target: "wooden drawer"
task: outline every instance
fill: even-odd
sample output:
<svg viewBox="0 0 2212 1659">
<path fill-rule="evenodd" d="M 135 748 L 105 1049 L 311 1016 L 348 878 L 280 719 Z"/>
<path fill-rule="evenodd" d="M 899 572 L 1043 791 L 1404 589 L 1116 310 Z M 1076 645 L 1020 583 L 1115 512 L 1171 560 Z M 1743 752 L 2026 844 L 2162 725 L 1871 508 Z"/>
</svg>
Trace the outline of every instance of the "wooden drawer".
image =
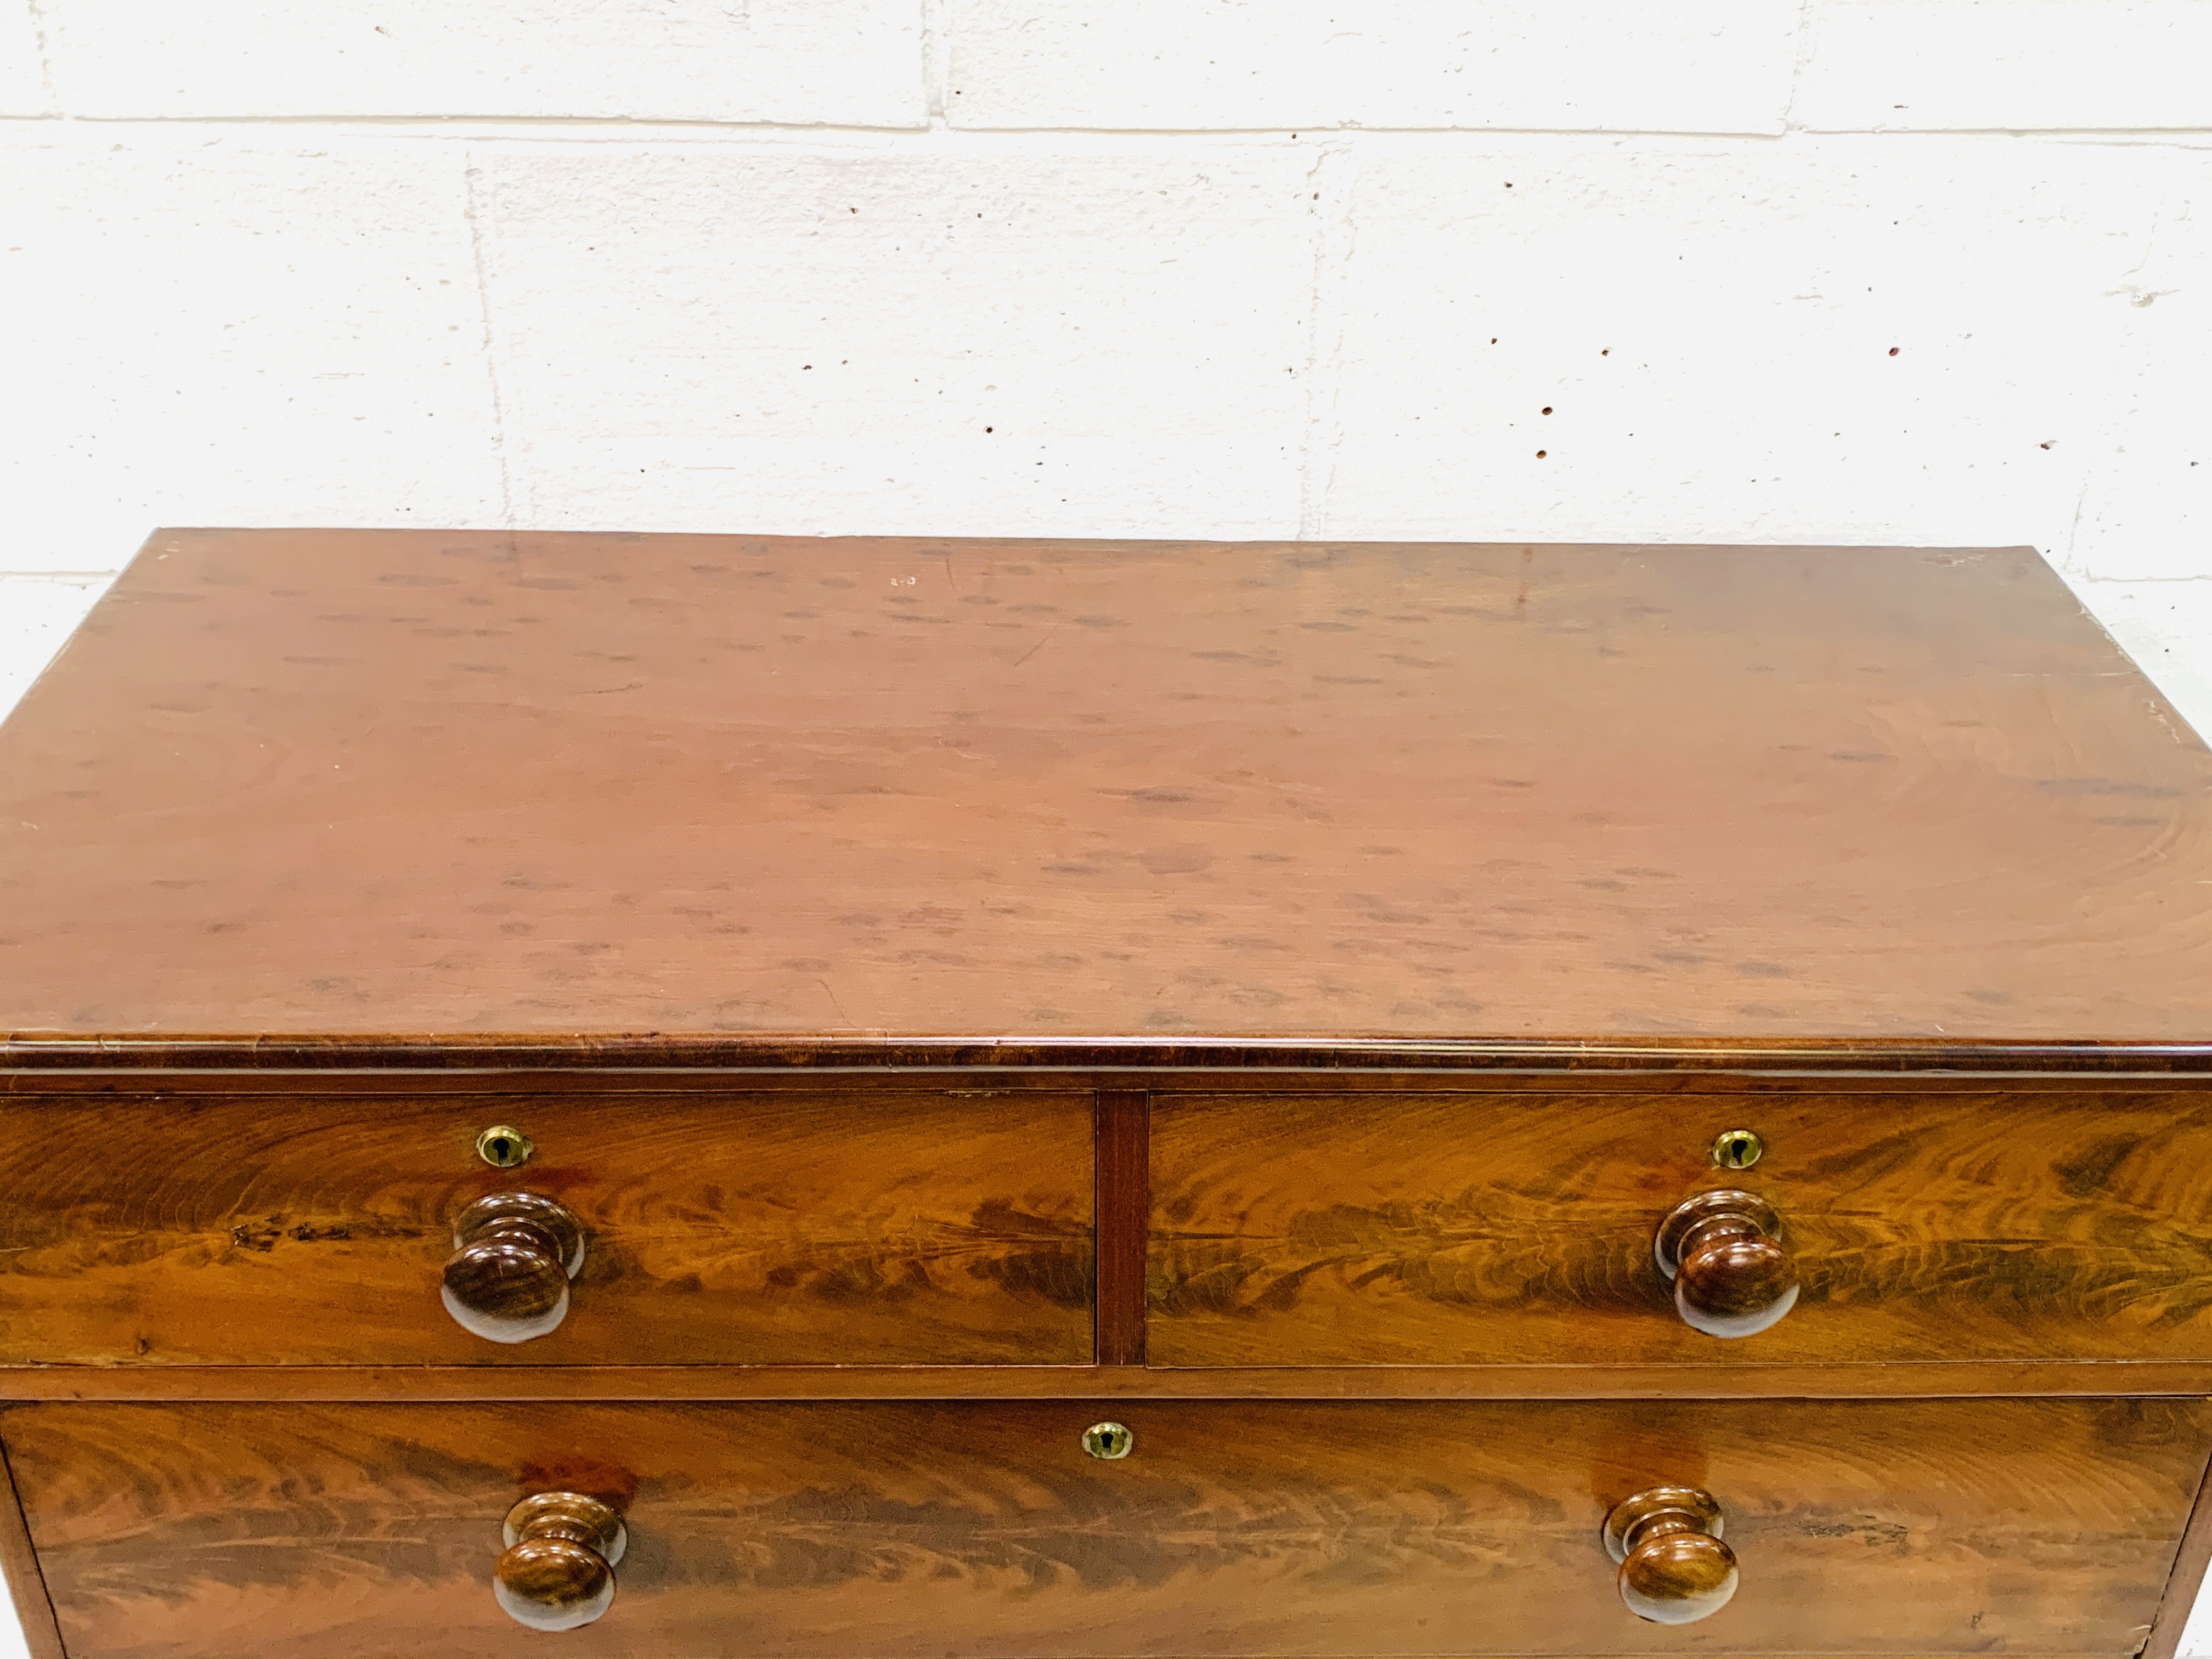
<svg viewBox="0 0 2212 1659">
<path fill-rule="evenodd" d="M 799 1363 L 1088 1363 L 1092 1346 L 1092 1107 L 1090 1095 L 921 1096 L 836 1092 L 409 1098 L 299 1098 L 269 1093 L 128 1102 L 18 1096 L 0 1107 L 0 1165 L 12 1172 L 0 1219 L 0 1363 L 557 1365 Z M 548 1334 L 508 1346 L 469 1334 L 440 1304 L 454 1218 L 472 1199 L 508 1190 L 557 1198 L 581 1221 L 586 1245 L 565 1320 Z M 490 1169 L 475 1151 L 480 1130 L 511 1121 L 538 1148 L 520 1169 Z"/>
<path fill-rule="evenodd" d="M 1813 1403 L 833 1403 L 754 1405 L 36 1406 L 7 1412 L 0 1425 L 71 1659 L 413 1659 L 541 1655 L 550 1638 L 510 1622 L 490 1591 L 502 1516 L 519 1495 L 566 1486 L 619 1504 L 630 1531 L 611 1610 L 551 1644 L 575 1659 L 909 1656 L 1804 1653 L 2125 1655 L 2136 1651 L 2167 1577 L 2212 1439 L 2206 1401 L 1995 1401 Z M 1610 1504 L 1652 1483 L 1690 1481 L 1718 1497 L 1742 1575 L 1735 1601 L 1700 1624 L 1644 1624 L 1623 1607 L 1598 1534 Z M 1134 1430 L 1134 1451 L 1112 1463 L 1084 1455 L 1080 1431 L 1109 1413 Z"/>
<path fill-rule="evenodd" d="M 1156 1097 L 1152 1103 L 1149 1358 L 1158 1365 L 1737 1364 L 2004 1359 L 2205 1358 L 2212 1356 L 2212 1091 L 2130 1093 L 1529 1094 Z M 1771 1328 L 1741 1340 L 1717 1340 L 1681 1323 L 1651 1250 L 1659 1218 L 1690 1193 L 1725 1185 L 1747 1188 L 1773 1203 L 1802 1285 L 1797 1304 Z M 1715 1137 L 1739 1127 L 1763 1137 L 1765 1155 L 1740 1174 L 1715 1168 Z"/>
</svg>

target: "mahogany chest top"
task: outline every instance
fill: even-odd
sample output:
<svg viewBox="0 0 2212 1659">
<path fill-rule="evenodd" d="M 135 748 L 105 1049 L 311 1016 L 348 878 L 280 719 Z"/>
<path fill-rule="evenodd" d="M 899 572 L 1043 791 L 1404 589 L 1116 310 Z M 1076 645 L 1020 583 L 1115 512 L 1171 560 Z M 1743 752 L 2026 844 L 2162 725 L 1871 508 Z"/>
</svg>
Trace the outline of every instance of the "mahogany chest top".
<svg viewBox="0 0 2212 1659">
<path fill-rule="evenodd" d="M 838 1060 L 951 1053 L 961 1062 L 1221 1063 L 1384 1049 L 1412 1062 L 1538 1046 L 1893 1048 L 2212 1043 L 2212 757 L 2032 550 L 1483 544 L 1228 544 L 199 529 L 158 532 L 0 732 L 0 981 L 17 1062 L 102 1048 L 159 1063 L 287 1042 L 366 1054 L 428 1042 Z"/>
</svg>

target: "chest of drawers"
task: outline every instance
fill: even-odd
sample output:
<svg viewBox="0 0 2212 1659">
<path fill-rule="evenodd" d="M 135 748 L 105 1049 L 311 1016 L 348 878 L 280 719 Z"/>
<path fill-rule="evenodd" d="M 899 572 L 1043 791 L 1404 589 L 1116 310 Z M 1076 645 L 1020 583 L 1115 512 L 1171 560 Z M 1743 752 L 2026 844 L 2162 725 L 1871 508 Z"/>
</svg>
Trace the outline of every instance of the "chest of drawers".
<svg viewBox="0 0 2212 1659">
<path fill-rule="evenodd" d="M 0 1169 L 1 1562 L 39 1659 L 573 1656 L 596 1659 L 1970 1654 L 2171 1659 L 2212 1532 L 2212 757 L 2029 550 L 1067 543 L 452 532 L 161 532 L 0 732 Z"/>
</svg>

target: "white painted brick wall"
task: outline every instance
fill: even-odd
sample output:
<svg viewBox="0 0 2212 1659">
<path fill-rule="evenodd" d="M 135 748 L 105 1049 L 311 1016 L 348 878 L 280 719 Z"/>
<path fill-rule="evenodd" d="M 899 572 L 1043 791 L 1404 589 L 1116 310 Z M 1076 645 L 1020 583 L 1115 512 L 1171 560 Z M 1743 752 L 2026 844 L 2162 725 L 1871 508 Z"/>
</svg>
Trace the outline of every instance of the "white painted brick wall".
<svg viewBox="0 0 2212 1659">
<path fill-rule="evenodd" d="M 61 109 L 72 115 L 125 119 L 147 117 L 501 116 L 526 118 L 585 118 L 916 128 L 927 118 L 918 64 L 922 19 L 913 0 L 510 0 L 477 6 L 437 0 L 31 0 L 44 19 L 49 70 Z"/>
<path fill-rule="evenodd" d="M 1226 535 L 1279 535 L 1300 478 L 1313 257 L 1306 156 L 1287 145 L 1210 145 L 1202 158 L 1147 143 L 936 144 L 917 138 L 849 145 L 641 143 L 598 150 L 581 172 L 569 146 L 482 146 L 471 151 L 514 515 L 534 526 L 722 524 L 763 516 L 800 532 L 920 523 L 1000 535 L 1087 522 L 1172 536 L 1194 507 Z"/>
<path fill-rule="evenodd" d="M 2203 131 L 2208 82 L 2212 76 L 2212 9 L 2199 0 L 1810 0 L 1805 59 L 1793 112 L 1798 123 L 1814 131 Z"/>
<path fill-rule="evenodd" d="M 2212 0 L 0 0 L 0 708 L 20 693 L 114 570 L 155 524 L 455 524 L 799 532 L 2011 542 L 2038 544 L 2203 730 L 2212 715 Z"/>
<path fill-rule="evenodd" d="M 1796 58 L 1801 0 L 1666 0 L 1656 4 L 1558 4 L 1550 0 L 1492 0 L 1480 6 L 1413 0 L 1116 0 L 1109 5 L 1042 5 L 1033 0 L 947 0 L 951 70 L 945 111 L 955 126 L 1033 129 L 1515 129 L 1781 133 Z"/>
<path fill-rule="evenodd" d="M 37 34 L 28 9 L 19 5 L 10 15 L 0 15 L 0 117 L 40 112 L 49 106 L 41 73 L 41 58 Z"/>
<path fill-rule="evenodd" d="M 258 521 L 482 522 L 501 511 L 478 286 L 458 149 L 406 144 L 359 132 L 299 135 L 296 129 L 33 122 L 6 133 L 8 191 L 0 222 L 0 317 L 7 318 L 9 395 L 0 412 L 0 498 L 9 502 L 0 566 L 19 568 L 112 568 L 155 519 L 249 512 Z"/>
</svg>

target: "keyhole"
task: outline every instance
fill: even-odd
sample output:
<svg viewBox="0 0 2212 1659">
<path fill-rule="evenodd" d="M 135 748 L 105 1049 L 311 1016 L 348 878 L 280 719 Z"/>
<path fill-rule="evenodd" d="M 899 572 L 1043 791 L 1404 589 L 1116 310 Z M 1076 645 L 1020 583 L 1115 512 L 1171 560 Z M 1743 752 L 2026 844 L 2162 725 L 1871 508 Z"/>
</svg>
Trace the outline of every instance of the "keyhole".
<svg viewBox="0 0 2212 1659">
<path fill-rule="evenodd" d="M 1084 1449 L 1092 1456 L 1103 1460 L 1118 1460 L 1127 1455 L 1133 1445 L 1133 1436 L 1127 1427 L 1117 1423 L 1106 1422 L 1095 1425 L 1085 1431 L 1082 1439 Z"/>
<path fill-rule="evenodd" d="M 515 1167 L 526 1162 L 534 1152 L 534 1146 L 526 1136 L 510 1126 L 501 1125 L 485 1129 L 477 1139 L 476 1146 L 479 1157 L 489 1164 L 502 1170 Z"/>
<path fill-rule="evenodd" d="M 1763 1143 L 1759 1134 L 1746 1129 L 1733 1129 L 1723 1133 L 1717 1138 L 1712 1151 L 1713 1161 L 1721 1167 L 1733 1170 L 1747 1169 L 1758 1162 L 1764 1152 Z"/>
</svg>

